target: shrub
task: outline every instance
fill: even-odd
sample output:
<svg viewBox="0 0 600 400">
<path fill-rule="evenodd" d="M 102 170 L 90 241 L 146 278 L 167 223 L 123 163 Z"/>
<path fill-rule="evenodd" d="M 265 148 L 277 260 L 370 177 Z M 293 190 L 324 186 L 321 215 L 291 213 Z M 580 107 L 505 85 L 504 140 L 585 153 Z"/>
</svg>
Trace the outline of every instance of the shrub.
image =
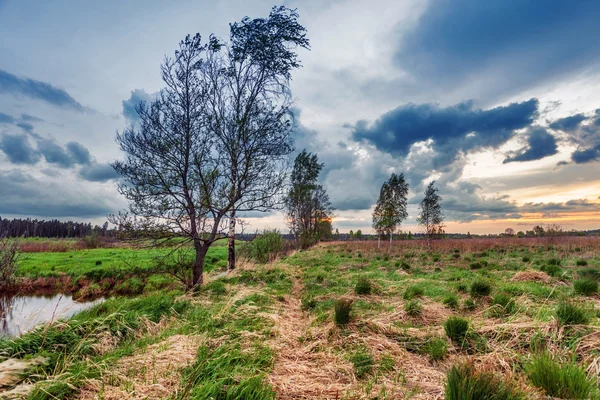
<svg viewBox="0 0 600 400">
<path fill-rule="evenodd" d="M 554 264 L 549 264 L 551 265 L 543 266 L 539 269 L 546 273 L 550 276 L 555 277 L 559 276 L 562 274 L 562 270 L 558 265 Z"/>
<path fill-rule="evenodd" d="M 448 337 L 453 341 L 457 343 L 462 343 L 466 338 L 468 332 L 469 326 L 468 321 L 462 318 L 456 316 L 452 316 L 447 319 L 444 325 L 444 329 Z"/>
<path fill-rule="evenodd" d="M 598 292 L 598 282 L 592 279 L 579 279 L 574 282 L 574 290 L 576 294 L 584 295 L 589 296 Z"/>
<path fill-rule="evenodd" d="M 358 281 L 355 287 L 355 293 L 358 295 L 367 295 L 371 294 L 373 289 L 372 286 L 371 282 L 367 278 L 361 277 Z"/>
<path fill-rule="evenodd" d="M 353 365 L 355 374 L 358 379 L 362 378 L 372 373 L 375 362 L 373 357 L 369 350 L 365 348 L 360 349 L 350 356 L 350 360 Z"/>
<path fill-rule="evenodd" d="M 526 398 L 489 372 L 479 372 L 470 362 L 465 364 L 453 366 L 448 372 L 445 388 L 445 396 L 446 400 L 518 400 Z"/>
<path fill-rule="evenodd" d="M 561 301 L 557 306 L 555 315 L 558 321 L 562 325 L 576 325 L 585 324 L 589 321 L 586 313 L 584 309 L 578 306 L 565 301 Z"/>
<path fill-rule="evenodd" d="M 479 269 L 481 269 L 483 267 L 481 263 L 479 262 L 474 262 L 470 264 L 470 268 L 474 270 Z"/>
<path fill-rule="evenodd" d="M 594 382 L 587 377 L 585 368 L 581 367 L 574 363 L 561 364 L 556 361 L 547 353 L 543 353 L 535 357 L 531 363 L 526 366 L 527 373 L 533 385 L 544 390 L 547 395 L 555 398 L 574 399 L 588 399 L 594 388 Z"/>
<path fill-rule="evenodd" d="M 337 325 L 343 325 L 347 324 L 350 320 L 350 315 L 352 307 L 352 299 L 339 299 L 335 305 L 334 316 L 334 320 Z"/>
<path fill-rule="evenodd" d="M 105 243 L 104 244 L 104 239 L 96 233 L 95 232 L 90 235 L 88 235 L 82 238 L 82 241 L 86 249 L 94 249 L 104 247 Z"/>
<path fill-rule="evenodd" d="M 450 294 L 443 299 L 442 303 L 452 309 L 457 309 L 458 307 L 458 299 L 456 295 L 452 294 Z"/>
<path fill-rule="evenodd" d="M 433 337 L 428 339 L 425 346 L 425 350 L 429 356 L 431 360 L 440 360 L 445 358 L 447 354 L 448 346 L 447 342 L 443 338 L 437 337 Z"/>
<path fill-rule="evenodd" d="M 247 244 L 250 257 L 259 263 L 267 263 L 276 257 L 283 249 L 283 238 L 278 230 L 265 230 L 262 234 L 258 236 L 248 244 Z"/>
<path fill-rule="evenodd" d="M 587 266 L 588 264 L 589 263 L 585 260 L 580 259 L 582 260 L 577 260 L 576 263 L 577 266 Z"/>
<path fill-rule="evenodd" d="M 491 303 L 493 307 L 492 313 L 498 316 L 513 314 L 516 310 L 516 304 L 514 300 L 511 296 L 507 294 L 502 293 L 494 296 Z"/>
<path fill-rule="evenodd" d="M 14 283 L 14 275 L 16 271 L 18 258 L 19 258 L 19 246 L 17 241 L 9 238 L 4 238 L 0 236 L 0 287 L 4 286 L 8 286 Z"/>
<path fill-rule="evenodd" d="M 474 299 L 468 298 L 470 299 L 466 299 L 463 304 L 463 308 L 468 311 L 472 311 L 475 310 L 476 306 L 476 303 L 472 300 Z"/>
<path fill-rule="evenodd" d="M 471 296 L 476 297 L 488 296 L 491 292 L 491 285 L 489 282 L 481 280 L 477 280 L 472 283 L 470 288 L 470 292 Z"/>
<path fill-rule="evenodd" d="M 415 297 L 419 296 L 423 296 L 424 291 L 422 290 L 424 289 L 418 286 L 412 285 L 407 288 L 404 293 L 403 297 L 405 300 L 409 300 L 414 298 Z"/>
<path fill-rule="evenodd" d="M 420 303 L 416 300 L 411 300 L 405 304 L 404 309 L 409 316 L 414 317 L 420 316 L 422 313 L 422 307 Z"/>
</svg>

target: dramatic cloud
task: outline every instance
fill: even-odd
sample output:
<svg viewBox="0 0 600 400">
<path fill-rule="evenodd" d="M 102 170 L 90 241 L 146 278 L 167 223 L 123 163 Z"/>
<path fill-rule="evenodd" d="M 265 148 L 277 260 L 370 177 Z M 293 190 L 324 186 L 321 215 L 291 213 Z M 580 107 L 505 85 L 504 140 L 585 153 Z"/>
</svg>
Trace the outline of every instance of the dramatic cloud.
<svg viewBox="0 0 600 400">
<path fill-rule="evenodd" d="M 489 147 L 496 148 L 510 139 L 516 130 L 524 128 L 533 123 L 538 113 L 538 102 L 536 98 L 522 103 L 513 103 L 487 110 L 473 109 L 471 102 L 461 103 L 450 107 L 442 108 L 434 104 L 409 104 L 401 106 L 383 115 L 369 127 L 366 121 L 359 121 L 355 126 L 351 136 L 356 140 L 369 142 L 381 151 L 396 155 L 406 156 L 410 148 L 414 143 L 432 140 L 434 149 L 438 152 L 437 159 L 437 167 L 445 166 L 454 161 L 459 151 L 470 151 Z"/>
<path fill-rule="evenodd" d="M 591 115 L 587 115 L 580 113 L 572 116 L 566 117 L 550 123 L 550 128 L 564 132 L 568 136 L 567 140 L 579 148 L 571 154 L 571 161 L 577 164 L 582 164 L 591 162 L 600 161 L 600 109 L 598 109 Z M 565 162 L 561 162 L 560 165 L 565 165 Z"/>
<path fill-rule="evenodd" d="M 36 150 L 30 145 L 27 135 L 16 135 L 4 134 L 0 139 L 0 148 L 5 154 L 9 161 L 14 164 L 27 164 L 32 165 L 38 162 L 40 157 Z"/>
<path fill-rule="evenodd" d="M 92 164 L 82 167 L 79 173 L 80 177 L 88 181 L 97 182 L 103 182 L 114 179 L 118 179 L 118 175 L 114 169 L 109 164 L 99 163 L 92 163 Z"/>
<path fill-rule="evenodd" d="M 549 0 L 542 3 L 531 0 L 516 1 L 494 0 L 479 1 L 463 0 L 454 1 L 440 0 L 431 3 L 412 31 L 402 37 L 395 58 L 398 65 L 420 79 L 430 83 L 454 86 L 472 82 L 474 78 L 485 78 L 498 83 L 487 92 L 521 89 L 549 79 L 582 70 L 600 61 L 600 48 L 597 44 L 597 38 L 600 34 L 600 2 L 588 1 L 574 4 L 560 0 Z"/>
<path fill-rule="evenodd" d="M 0 70 L 0 93 L 5 93 L 28 97 L 34 99 L 41 100 L 56 106 L 67 108 L 80 112 L 84 111 L 84 107 L 66 92 L 62 89 L 55 87 L 48 83 L 27 78 L 22 78 L 2 70 Z"/>
<path fill-rule="evenodd" d="M 81 144 L 77 142 L 70 142 L 66 144 L 67 150 L 75 162 L 82 165 L 91 163 L 91 158 L 89 150 Z"/>
<path fill-rule="evenodd" d="M 136 108 L 141 102 L 150 103 L 155 100 L 158 94 L 157 93 L 149 94 L 142 89 L 136 89 L 130 92 L 132 93 L 128 99 L 122 101 L 122 113 L 125 118 L 129 123 L 133 123 L 137 122 L 139 118 L 137 113 Z"/>
<path fill-rule="evenodd" d="M 548 156 L 554 155 L 558 152 L 558 148 L 555 137 L 549 133 L 542 127 L 538 126 L 531 128 L 527 135 L 527 146 L 517 151 L 512 155 L 508 157 L 504 160 L 504 163 L 513 162 L 518 162 L 538 160 Z"/>
<path fill-rule="evenodd" d="M 0 123 L 10 124 L 14 123 L 14 118 L 11 116 L 0 112 Z"/>
<path fill-rule="evenodd" d="M 73 166 L 74 161 L 64 148 L 55 141 L 50 139 L 41 139 L 37 141 L 38 152 L 43 155 L 47 163 L 51 164 L 55 164 L 63 168 L 68 168 Z"/>
</svg>

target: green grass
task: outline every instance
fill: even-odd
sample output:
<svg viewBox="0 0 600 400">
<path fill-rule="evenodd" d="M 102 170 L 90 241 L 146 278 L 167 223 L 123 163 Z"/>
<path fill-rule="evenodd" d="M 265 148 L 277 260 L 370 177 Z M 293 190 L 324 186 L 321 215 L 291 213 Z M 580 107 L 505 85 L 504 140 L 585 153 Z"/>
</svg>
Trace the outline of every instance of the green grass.
<svg viewBox="0 0 600 400">
<path fill-rule="evenodd" d="M 594 294 L 598 293 L 598 281 L 591 279 L 584 279 L 586 278 L 577 280 L 573 283 L 574 287 L 574 292 L 579 295 L 590 296 Z"/>
<path fill-rule="evenodd" d="M 526 366 L 526 370 L 529 378 L 536 387 L 543 389 L 548 396 L 564 399 L 589 399 L 596 390 L 596 383 L 588 378 L 584 367 L 571 362 L 562 364 L 553 359 L 548 353 L 542 353 L 534 358 L 533 361 Z"/>
<path fill-rule="evenodd" d="M 561 301 L 556 308 L 555 315 L 558 321 L 562 325 L 576 325 L 587 324 L 589 320 L 586 310 L 581 307 L 566 301 Z"/>
<path fill-rule="evenodd" d="M 469 328 L 469 324 L 467 320 L 456 316 L 452 316 L 448 318 L 444 324 L 444 329 L 448 337 L 453 341 L 460 344 L 464 342 L 467 336 Z"/>
<path fill-rule="evenodd" d="M 504 382 L 489 372 L 480 372 L 471 364 L 454 365 L 448 372 L 445 389 L 445 396 L 446 400 L 519 400 L 526 398 L 511 387 L 511 385 Z"/>
</svg>

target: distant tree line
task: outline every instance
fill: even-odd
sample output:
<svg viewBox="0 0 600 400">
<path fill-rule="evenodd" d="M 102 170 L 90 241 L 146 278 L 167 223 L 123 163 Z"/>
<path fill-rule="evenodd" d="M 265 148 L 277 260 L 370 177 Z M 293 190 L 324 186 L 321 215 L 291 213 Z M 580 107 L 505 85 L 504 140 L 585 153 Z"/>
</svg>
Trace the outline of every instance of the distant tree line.
<svg viewBox="0 0 600 400">
<path fill-rule="evenodd" d="M 0 217 L 0 235 L 11 237 L 33 237 L 56 238 L 80 238 L 94 234 L 105 236 L 111 235 L 114 232 L 108 229 L 108 221 L 101 226 L 95 225 L 94 227 L 91 223 L 68 221 L 60 221 L 56 219 L 51 220 L 25 219 L 13 218 L 15 219 L 8 219 Z"/>
</svg>

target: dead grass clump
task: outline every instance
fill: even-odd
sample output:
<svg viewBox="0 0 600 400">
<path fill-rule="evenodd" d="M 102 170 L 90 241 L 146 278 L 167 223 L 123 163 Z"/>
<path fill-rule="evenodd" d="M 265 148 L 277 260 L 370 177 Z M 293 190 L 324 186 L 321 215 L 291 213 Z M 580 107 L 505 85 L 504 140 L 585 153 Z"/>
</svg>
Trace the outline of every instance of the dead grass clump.
<svg viewBox="0 0 600 400">
<path fill-rule="evenodd" d="M 101 380 L 88 380 L 78 398 L 88 400 L 96 399 L 101 391 L 103 400 L 140 399 L 161 399 L 177 393 L 180 386 L 180 371 L 195 361 L 197 349 L 201 341 L 199 336 L 174 335 L 161 342 L 151 345 L 134 355 L 121 358 L 113 369 L 105 372 Z"/>
<path fill-rule="evenodd" d="M 519 282 L 528 281 L 547 283 L 551 280 L 550 276 L 544 272 L 531 270 L 524 271 L 518 272 L 511 277 L 511 281 L 515 281 Z"/>
</svg>

